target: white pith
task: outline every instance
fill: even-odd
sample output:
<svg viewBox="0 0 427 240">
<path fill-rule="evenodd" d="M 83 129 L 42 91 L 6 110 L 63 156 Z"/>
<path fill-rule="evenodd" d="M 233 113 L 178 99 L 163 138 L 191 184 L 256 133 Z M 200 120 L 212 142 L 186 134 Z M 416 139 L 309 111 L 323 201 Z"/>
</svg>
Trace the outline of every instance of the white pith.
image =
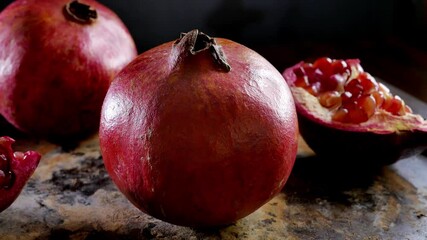
<svg viewBox="0 0 427 240">
<path fill-rule="evenodd" d="M 373 116 L 367 121 L 357 124 L 337 122 L 332 120 L 332 116 L 334 112 L 329 109 L 322 106 L 319 102 L 317 97 L 312 95 L 304 89 L 299 87 L 293 86 L 291 90 L 295 100 L 303 112 L 299 111 L 308 117 L 328 125 L 331 124 L 338 128 L 368 131 L 381 132 L 399 131 L 415 129 L 427 129 L 427 124 L 423 117 L 419 114 L 407 113 L 402 116 L 396 116 L 382 109 L 377 109 Z"/>
</svg>

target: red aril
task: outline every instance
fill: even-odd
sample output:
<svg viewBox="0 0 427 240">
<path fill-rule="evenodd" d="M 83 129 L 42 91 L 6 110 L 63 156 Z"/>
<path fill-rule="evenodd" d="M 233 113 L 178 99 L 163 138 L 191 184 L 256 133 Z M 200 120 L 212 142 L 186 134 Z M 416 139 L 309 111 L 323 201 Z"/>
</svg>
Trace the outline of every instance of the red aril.
<svg viewBox="0 0 427 240">
<path fill-rule="evenodd" d="M 363 72 L 362 73 L 361 72 L 357 78 L 358 79 L 359 79 L 361 87 L 362 87 L 363 91 L 362 90 L 362 95 L 369 95 L 379 90 L 379 87 L 377 82 L 369 73 Z"/>
<path fill-rule="evenodd" d="M 347 76 L 351 73 L 351 70 L 349 66 L 346 61 L 342 60 L 333 60 L 331 64 L 333 74 L 337 74 Z"/>
<path fill-rule="evenodd" d="M 332 61 L 330 58 L 324 57 L 323 58 L 317 59 L 313 64 L 313 68 L 323 73 L 323 75 L 328 76 L 332 75 L 333 73 L 333 68 L 331 68 Z"/>
<path fill-rule="evenodd" d="M 283 74 L 292 91 L 296 104 L 301 135 L 308 144 L 318 155 L 343 161 L 354 159 L 360 162 L 368 162 L 372 165 L 390 164 L 399 159 L 419 153 L 427 147 L 427 124 L 423 117 L 417 114 L 413 114 L 411 109 L 398 95 L 393 95 L 385 85 L 379 82 L 367 72 L 364 71 L 358 59 L 329 59 L 321 58 L 312 64 L 301 62 L 285 70 Z M 319 82 L 317 78 L 309 79 L 313 76 L 300 71 L 300 69 L 313 68 L 313 72 L 320 70 L 325 73 L 337 74 L 344 80 L 335 85 L 331 85 L 326 74 Z M 307 78 L 307 84 L 297 84 L 301 78 Z M 314 87 L 319 91 L 313 91 Z"/>
<path fill-rule="evenodd" d="M 319 101 L 322 106 L 329 108 L 335 107 L 342 104 L 342 99 L 339 92 L 337 91 L 329 91 L 319 95 Z"/>
<path fill-rule="evenodd" d="M 373 116 L 375 114 L 376 108 L 377 107 L 375 98 L 371 95 L 365 95 L 361 97 L 356 101 L 356 103 L 357 107 L 363 111 L 366 115 L 367 117 L 366 121 L 367 120 Z"/>
<path fill-rule="evenodd" d="M 324 91 L 332 91 L 339 90 L 343 87 L 341 87 L 345 81 L 346 79 L 347 78 L 343 75 L 339 73 L 337 73 L 327 77 L 323 80 L 322 89 Z"/>
<path fill-rule="evenodd" d="M 353 119 L 351 116 L 343 118 L 339 117 L 335 119 L 343 119 L 344 122 L 359 123 L 367 121 L 372 116 L 375 109 L 371 109 L 373 101 L 379 108 L 395 115 L 402 115 L 405 111 L 405 103 L 397 96 L 392 96 L 386 86 L 381 85 L 368 73 L 363 71 L 358 62 L 350 59 L 349 63 L 344 64 L 345 60 L 333 60 L 329 58 L 320 58 L 312 64 L 308 63 L 301 63 L 294 67 L 293 73 L 297 78 L 292 83 L 293 86 L 300 87 L 304 89 L 312 95 L 317 97 L 323 107 L 330 108 L 330 103 L 323 98 L 335 92 L 341 93 L 341 100 L 334 100 L 334 102 L 341 102 L 343 108 L 347 109 L 349 114 L 357 117 Z M 311 75 L 300 69 L 311 68 L 312 66 L 314 69 Z M 337 108 L 336 108 L 330 111 L 333 115 Z M 349 67 L 350 74 L 345 68 Z M 301 79 L 305 79 L 303 85 Z M 316 72 L 321 72 L 321 74 L 316 74 Z M 378 100 L 380 104 L 376 104 Z M 342 110 L 339 114 L 343 114 Z M 365 115 L 368 117 L 360 117 Z M 335 69 L 339 69 L 337 72 Z"/>
<path fill-rule="evenodd" d="M 20 152 L 13 152 L 12 145 L 15 141 L 9 137 L 0 137 L 0 212 L 9 207 L 16 199 L 37 167 L 41 157 L 37 152 L 32 151 L 28 151 L 24 153 Z"/>
<path fill-rule="evenodd" d="M 98 128 L 101 105 L 111 81 L 117 72 L 135 57 L 137 53 L 134 42 L 125 26 L 114 12 L 94 0 L 16 0 L 3 10 L 0 14 L 0 113 L 17 128 L 27 133 L 38 136 L 58 139 L 62 141 L 74 137 L 95 132 Z"/>
<path fill-rule="evenodd" d="M 231 40 L 210 37 L 203 33 L 194 30 L 184 34 L 177 41 L 165 43 L 143 53 L 118 74 L 107 93 L 102 110 L 99 136 L 101 149 L 106 168 L 117 186 L 133 204 L 144 212 L 162 220 L 179 225 L 208 227 L 229 224 L 255 211 L 278 193 L 287 181 L 296 156 L 298 129 L 294 102 L 288 87 L 282 76 L 268 61 L 252 50 Z"/>
</svg>

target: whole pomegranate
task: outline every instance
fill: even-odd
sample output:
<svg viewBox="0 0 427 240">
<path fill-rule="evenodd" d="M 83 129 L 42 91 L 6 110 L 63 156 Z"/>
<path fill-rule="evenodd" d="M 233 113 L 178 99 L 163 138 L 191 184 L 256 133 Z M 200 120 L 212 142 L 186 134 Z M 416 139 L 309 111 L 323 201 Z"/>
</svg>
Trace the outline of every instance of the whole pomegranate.
<svg viewBox="0 0 427 240">
<path fill-rule="evenodd" d="M 174 42 L 168 42 L 143 53 L 128 65 L 114 80 L 106 96 L 101 113 L 100 134 L 100 145 L 106 168 L 115 183 L 128 199 L 142 211 L 162 220 L 179 225 L 204 227 L 228 224 L 253 212 L 273 197 L 282 189 L 293 167 L 296 155 L 298 129 L 294 103 L 288 87 L 280 73 L 266 60 L 255 52 L 242 45 L 227 39 L 215 38 L 193 29 Z"/>
<path fill-rule="evenodd" d="M 398 160 L 419 153 L 427 147 L 427 123 L 420 115 L 412 113 L 411 108 L 397 95 L 392 94 L 387 86 L 379 82 L 363 69 L 358 59 L 333 59 L 325 57 L 318 59 L 312 63 L 301 62 L 285 70 L 283 75 L 290 87 L 296 103 L 301 135 L 316 154 L 330 160 L 336 160 L 353 164 L 367 163 L 371 166 L 380 166 L 393 163 Z"/>
<path fill-rule="evenodd" d="M 95 1 L 89 0 L 16 0 L 0 13 L 0 112 L 9 122 L 22 131 L 38 136 L 62 140 L 94 132 L 98 129 L 100 112 L 102 102 L 111 81 L 115 75 L 119 71 L 137 55 L 136 47 L 127 29 L 115 13 Z"/>
<path fill-rule="evenodd" d="M 0 137 L 0 212 L 9 207 L 15 200 L 18 197 L 26 183 L 38 166 L 41 156 L 40 154 L 34 151 L 28 151 L 24 153 L 18 152 L 13 153 L 12 144 L 16 141 L 9 137 Z"/>
</svg>

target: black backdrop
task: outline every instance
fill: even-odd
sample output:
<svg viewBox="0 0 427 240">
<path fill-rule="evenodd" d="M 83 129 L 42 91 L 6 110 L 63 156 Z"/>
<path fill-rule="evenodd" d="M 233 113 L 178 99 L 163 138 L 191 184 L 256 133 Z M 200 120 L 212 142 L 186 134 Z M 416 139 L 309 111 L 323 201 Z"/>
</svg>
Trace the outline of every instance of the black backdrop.
<svg viewBox="0 0 427 240">
<path fill-rule="evenodd" d="M 362 65 L 375 76 L 382 78 L 426 101 L 427 101 L 427 43 L 427 0 L 260 0 L 211 0 L 207 1 L 187 0 L 98 0 L 117 13 L 131 32 L 140 53 L 164 42 L 176 39 L 180 32 L 184 32 L 197 28 L 214 37 L 225 37 L 246 45 L 261 53 L 277 67 L 279 71 L 301 60 L 310 60 L 322 56 L 329 56 L 333 58 L 358 58 L 362 60 Z M 13 0 L 0 0 L 1 10 Z"/>
<path fill-rule="evenodd" d="M 254 46 L 270 44 L 280 44 L 292 41 L 302 41 L 306 40 L 331 42 L 360 39 L 365 40 L 373 40 L 391 35 L 396 35 L 421 47 L 425 47 L 424 42 L 427 38 L 426 8 L 427 0 L 360 0 L 356 1 L 332 0 L 213 0 L 206 1 L 188 0 L 178 0 L 174 1 L 166 0 L 99 0 L 116 12 L 128 27 L 135 40 L 140 51 L 145 50 L 163 42 L 175 39 L 182 32 L 197 28 L 213 36 L 226 37 L 245 44 Z M 13 1 L 8 0 L 0 0 L 0 10 Z"/>
</svg>

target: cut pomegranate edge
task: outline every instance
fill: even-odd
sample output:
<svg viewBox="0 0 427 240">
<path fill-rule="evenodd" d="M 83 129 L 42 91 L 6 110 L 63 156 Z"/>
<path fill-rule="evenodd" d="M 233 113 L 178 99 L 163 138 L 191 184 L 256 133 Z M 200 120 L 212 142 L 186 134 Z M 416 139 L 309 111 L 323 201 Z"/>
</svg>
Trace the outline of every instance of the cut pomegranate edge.
<svg viewBox="0 0 427 240">
<path fill-rule="evenodd" d="M 381 133 L 385 133 L 415 129 L 427 131 L 427 127 L 426 122 L 421 115 L 413 114 L 411 108 L 404 103 L 399 96 L 391 94 L 386 86 L 376 80 L 363 70 L 358 59 L 349 59 L 345 61 L 351 68 L 351 74 L 344 84 L 344 88 L 348 88 L 351 91 L 352 86 L 345 86 L 351 80 L 362 77 L 369 80 L 365 81 L 367 92 L 359 93 L 358 99 L 347 101 L 354 105 L 359 101 L 365 104 L 365 110 L 362 105 L 362 110 L 368 112 L 369 116 L 358 115 L 357 111 L 352 113 L 355 118 L 359 117 L 359 119 L 353 122 L 349 121 L 343 121 L 339 118 L 348 114 L 348 111 L 342 107 L 343 103 L 340 101 L 345 101 L 346 93 L 350 99 L 352 94 L 344 91 L 344 89 L 338 89 L 343 95 L 340 100 L 332 99 L 325 99 L 329 96 L 335 97 L 336 93 L 330 94 L 333 90 L 319 91 L 320 86 L 315 93 L 312 86 L 302 86 L 298 82 L 298 75 L 305 71 L 300 69 L 308 63 L 300 62 L 292 67 L 286 69 L 283 74 L 290 87 L 295 99 L 302 106 L 297 106 L 299 112 L 324 124 L 343 129 L 348 130 L 350 125 L 353 131 L 367 131 Z M 389 96 L 388 105 L 379 107 L 383 102 L 375 104 L 383 93 Z M 328 105 L 339 102 L 338 106 L 334 107 Z M 330 60 L 330 62 L 344 61 L 339 59 Z M 324 66 L 327 61 L 319 60 Z M 311 83 L 319 83 L 312 80 Z M 390 113 L 394 110 L 394 114 Z M 307 66 L 314 66 L 310 64 Z M 353 81 L 351 84 L 355 85 Z M 361 92 L 365 90 L 358 90 Z M 309 78 L 307 82 L 310 82 Z M 355 87 L 361 87 L 360 85 Z"/>
<path fill-rule="evenodd" d="M 331 112 L 320 104 L 316 97 L 312 95 L 302 88 L 298 87 L 290 87 L 295 100 L 298 104 L 297 105 L 298 113 L 316 121 L 317 122 L 331 127 L 348 131 L 366 131 L 385 134 L 391 132 L 412 130 L 419 129 L 417 130 L 427 131 L 427 123 L 420 114 L 408 113 L 402 116 L 396 116 L 384 110 L 377 110 L 371 118 L 364 122 L 356 124 L 333 121 Z"/>
<path fill-rule="evenodd" d="M 38 152 L 34 151 L 18 152 L 20 151 L 13 152 L 12 145 L 15 141 L 13 138 L 5 136 L 0 137 L 0 155 L 5 156 L 5 164 L 0 165 L 2 172 L 8 172 L 13 175 L 13 181 L 9 184 L 5 184 L 4 186 L 0 186 L 0 190 L 9 190 L 9 188 L 11 192 L 14 187 L 15 183 L 20 186 L 17 188 L 22 188 L 25 183 L 35 170 L 40 162 L 41 156 Z"/>
</svg>

